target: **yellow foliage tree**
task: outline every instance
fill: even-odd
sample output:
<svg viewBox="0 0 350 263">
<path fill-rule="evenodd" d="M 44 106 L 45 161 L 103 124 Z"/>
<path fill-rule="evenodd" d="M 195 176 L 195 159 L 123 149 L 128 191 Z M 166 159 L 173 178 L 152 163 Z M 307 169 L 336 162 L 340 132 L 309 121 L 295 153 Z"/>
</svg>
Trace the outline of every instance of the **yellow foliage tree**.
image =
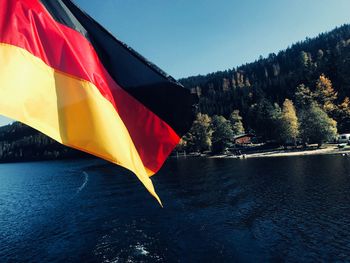
<svg viewBox="0 0 350 263">
<path fill-rule="evenodd" d="M 314 99 L 315 99 L 324 111 L 328 114 L 334 115 L 333 114 L 336 109 L 336 105 L 334 103 L 334 102 L 337 98 L 337 92 L 333 89 L 331 80 L 327 78 L 323 73 L 318 79 L 316 83 L 316 88 L 314 93 L 313 94 Z"/>
<path fill-rule="evenodd" d="M 295 144 L 297 138 L 299 134 L 299 126 L 298 119 L 294 105 L 292 101 L 286 98 L 283 104 L 281 122 L 281 136 L 280 134 L 283 143 L 291 143 Z"/>
</svg>

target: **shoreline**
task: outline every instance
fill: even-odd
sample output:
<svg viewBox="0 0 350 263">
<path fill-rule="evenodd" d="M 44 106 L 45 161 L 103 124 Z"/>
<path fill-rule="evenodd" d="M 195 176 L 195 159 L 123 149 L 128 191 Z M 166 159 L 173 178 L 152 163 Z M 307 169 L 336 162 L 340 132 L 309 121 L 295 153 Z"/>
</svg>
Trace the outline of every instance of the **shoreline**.
<svg viewBox="0 0 350 263">
<path fill-rule="evenodd" d="M 274 148 L 276 149 L 263 150 L 256 152 L 246 153 L 238 156 L 231 154 L 219 154 L 215 155 L 195 153 L 189 153 L 184 156 L 182 154 L 177 157 L 176 155 L 170 155 L 169 158 L 195 157 L 199 157 L 211 159 L 238 159 L 261 158 L 284 157 L 297 156 L 320 155 L 337 155 L 350 156 L 350 146 L 346 146 L 345 148 L 339 148 L 334 144 L 326 144 L 319 148 L 312 147 L 304 149 L 300 148 L 294 149 L 282 149 Z M 24 159 L 0 160 L 0 164 L 17 163 L 37 162 L 48 161 L 72 160 L 87 159 L 99 159 L 98 157 L 92 156 L 86 155 L 88 156 L 76 156 L 61 158 L 42 158 Z"/>
<path fill-rule="evenodd" d="M 270 150 L 254 153 L 248 153 L 237 156 L 226 154 L 207 156 L 209 158 L 216 158 L 237 159 L 260 158 L 279 157 L 297 156 L 318 155 L 350 155 L 350 147 L 346 147 L 340 150 L 335 144 L 329 145 L 329 144 L 317 149 L 300 149 L 286 150 L 282 149 Z"/>
</svg>

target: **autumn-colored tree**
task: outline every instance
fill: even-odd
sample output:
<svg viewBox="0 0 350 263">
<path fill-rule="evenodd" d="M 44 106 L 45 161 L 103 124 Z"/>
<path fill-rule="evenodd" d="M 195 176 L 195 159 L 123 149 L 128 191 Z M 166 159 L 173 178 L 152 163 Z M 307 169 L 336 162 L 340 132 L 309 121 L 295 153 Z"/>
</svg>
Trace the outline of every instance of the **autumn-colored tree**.
<svg viewBox="0 0 350 263">
<path fill-rule="evenodd" d="M 316 87 L 314 92 L 313 93 L 313 97 L 314 99 L 327 114 L 333 115 L 335 110 L 336 110 L 336 106 L 334 103 L 337 98 L 337 92 L 333 89 L 331 80 L 328 78 L 323 74 L 322 73 L 316 82 Z"/>
<path fill-rule="evenodd" d="M 287 143 L 291 143 L 295 144 L 297 138 L 299 134 L 299 125 L 297 116 L 296 111 L 294 105 L 292 101 L 288 99 L 285 99 L 282 110 L 281 123 L 280 137 L 282 141 L 285 145 Z"/>
<path fill-rule="evenodd" d="M 239 114 L 239 110 L 234 110 L 231 114 L 229 118 L 230 123 L 231 123 L 233 134 L 236 135 L 243 134 L 245 132 L 242 121 L 242 117 Z"/>
</svg>

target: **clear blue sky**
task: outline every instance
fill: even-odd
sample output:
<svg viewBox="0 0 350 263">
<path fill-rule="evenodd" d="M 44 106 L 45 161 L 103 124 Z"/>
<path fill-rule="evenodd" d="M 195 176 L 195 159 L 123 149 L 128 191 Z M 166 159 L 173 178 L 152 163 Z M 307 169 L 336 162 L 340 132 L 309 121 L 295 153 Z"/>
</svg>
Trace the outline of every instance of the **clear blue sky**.
<svg viewBox="0 0 350 263">
<path fill-rule="evenodd" d="M 177 78 L 200 74 L 206 74 L 214 71 L 228 69 L 256 59 L 261 55 L 266 56 L 270 53 L 284 49 L 293 43 L 332 29 L 337 26 L 350 22 L 350 0 L 239 0 L 105 0 L 74 0 L 77 4 L 109 30 L 118 38 L 126 43 L 174 77 Z M 0 126 L 9 121 L 0 117 Z"/>
</svg>

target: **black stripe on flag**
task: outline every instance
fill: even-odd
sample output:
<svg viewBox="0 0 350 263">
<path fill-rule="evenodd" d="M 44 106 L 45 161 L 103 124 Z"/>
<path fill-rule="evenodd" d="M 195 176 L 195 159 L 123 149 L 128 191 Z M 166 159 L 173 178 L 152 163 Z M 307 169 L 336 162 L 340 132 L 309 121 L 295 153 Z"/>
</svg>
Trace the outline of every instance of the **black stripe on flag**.
<svg viewBox="0 0 350 263">
<path fill-rule="evenodd" d="M 170 125 L 180 137 L 187 132 L 192 123 L 194 110 L 192 105 L 196 102 L 194 97 L 189 96 L 189 91 L 174 79 L 124 43 L 118 40 L 98 23 L 69 0 L 40 0 L 55 20 L 81 33 L 92 44 L 102 63 L 113 79 L 125 90 L 154 113 Z"/>
</svg>

